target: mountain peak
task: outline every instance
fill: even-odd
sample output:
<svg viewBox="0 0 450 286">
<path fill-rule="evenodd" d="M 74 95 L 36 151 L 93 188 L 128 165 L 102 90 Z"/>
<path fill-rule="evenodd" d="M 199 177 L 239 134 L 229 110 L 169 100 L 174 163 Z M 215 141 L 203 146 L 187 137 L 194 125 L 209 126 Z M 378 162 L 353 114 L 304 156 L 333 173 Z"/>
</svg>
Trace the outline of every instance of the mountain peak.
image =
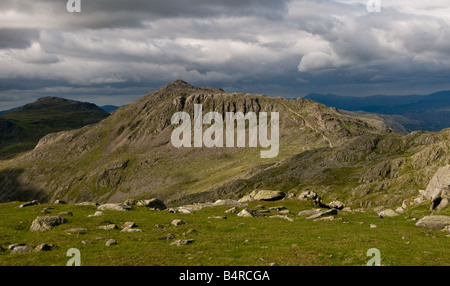
<svg viewBox="0 0 450 286">
<path fill-rule="evenodd" d="M 173 89 L 180 89 L 191 88 L 195 88 L 195 87 L 188 83 L 184 81 L 179 79 L 171 82 L 165 85 L 162 89 L 168 90 Z"/>
</svg>

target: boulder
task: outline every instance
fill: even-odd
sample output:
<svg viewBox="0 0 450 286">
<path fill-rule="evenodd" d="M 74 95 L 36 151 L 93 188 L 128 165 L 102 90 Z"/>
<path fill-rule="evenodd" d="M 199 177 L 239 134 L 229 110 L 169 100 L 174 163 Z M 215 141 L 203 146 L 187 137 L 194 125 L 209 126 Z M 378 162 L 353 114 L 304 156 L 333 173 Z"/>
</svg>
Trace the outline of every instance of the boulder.
<svg viewBox="0 0 450 286">
<path fill-rule="evenodd" d="M 312 191 L 305 191 L 301 192 L 298 196 L 298 199 L 303 200 L 313 200 L 317 198 L 318 197 L 317 193 L 316 193 Z"/>
<path fill-rule="evenodd" d="M 307 219 L 315 219 L 313 220 L 327 216 L 331 216 L 339 214 L 338 213 L 337 209 L 329 209 L 331 210 L 323 211 L 322 211 L 318 213 L 312 215 L 306 218 Z"/>
<path fill-rule="evenodd" d="M 92 206 L 97 207 L 98 205 L 97 203 L 93 202 L 82 202 L 75 205 L 86 206 Z"/>
<path fill-rule="evenodd" d="M 41 244 L 40 244 L 33 250 L 36 252 L 49 251 L 53 249 L 54 245 L 53 244 L 49 244 L 43 243 Z"/>
<path fill-rule="evenodd" d="M 331 209 L 334 208 L 340 210 L 342 210 L 345 206 L 345 204 L 341 202 L 336 200 L 337 201 L 333 201 L 325 206 L 327 206 L 327 207 Z"/>
<path fill-rule="evenodd" d="M 66 222 L 65 218 L 61 216 L 40 216 L 35 219 L 32 223 L 31 228 L 30 226 L 30 231 L 34 232 L 41 231 L 48 231 L 59 225 L 60 225 Z"/>
<path fill-rule="evenodd" d="M 98 226 L 97 229 L 104 230 L 111 230 L 119 228 L 114 224 L 110 224 L 108 225 Z"/>
<path fill-rule="evenodd" d="M 448 188 L 450 185 L 450 165 L 446 165 L 446 166 L 441 168 L 437 171 L 429 182 L 426 189 L 423 193 L 423 195 L 426 199 L 433 200 L 437 197 L 440 196 L 442 197 L 443 192 L 448 194 Z"/>
<path fill-rule="evenodd" d="M 224 206 L 237 207 L 244 208 L 242 207 L 247 207 L 248 205 L 238 201 L 236 200 L 227 199 L 223 200 L 218 200 L 212 204 L 215 206 Z"/>
<path fill-rule="evenodd" d="M 96 211 L 93 215 L 88 215 L 88 217 L 93 217 L 104 216 L 105 214 L 104 213 L 100 211 Z"/>
<path fill-rule="evenodd" d="M 378 211 L 378 216 L 379 218 L 392 217 L 398 216 L 399 214 L 391 209 L 387 209 L 383 210 L 379 212 Z"/>
<path fill-rule="evenodd" d="M 112 203 L 108 204 L 99 205 L 97 209 L 101 211 L 107 210 L 120 211 L 127 211 L 131 209 L 131 206 L 125 205 L 126 204 L 115 203 Z"/>
<path fill-rule="evenodd" d="M 322 212 L 322 210 L 320 209 L 312 209 L 308 210 L 301 211 L 297 214 L 300 216 L 309 216 Z"/>
<path fill-rule="evenodd" d="M 114 245 L 118 244 L 117 243 L 116 240 L 112 239 L 110 239 L 104 244 L 108 247 Z"/>
<path fill-rule="evenodd" d="M 178 226 L 181 225 L 186 224 L 186 222 L 178 219 L 174 220 L 170 223 L 174 226 Z"/>
<path fill-rule="evenodd" d="M 67 204 L 65 201 L 61 200 L 57 200 L 53 203 L 56 204 Z"/>
<path fill-rule="evenodd" d="M 19 206 L 19 208 L 20 208 L 36 205 L 40 203 L 36 200 L 32 200 L 34 201 L 27 202 Z"/>
<path fill-rule="evenodd" d="M 282 191 L 278 191 L 260 190 L 262 191 L 258 191 L 256 195 L 254 197 L 255 200 L 266 201 L 274 201 L 283 199 L 285 197 L 285 193 L 281 192 Z"/>
<path fill-rule="evenodd" d="M 237 207 L 232 207 L 234 208 L 231 208 L 225 211 L 225 213 L 230 214 L 235 214 L 239 213 L 239 211 Z"/>
<path fill-rule="evenodd" d="M 154 199 L 146 200 L 140 200 L 135 204 L 138 206 L 143 206 L 151 208 L 160 210 L 164 210 L 167 208 L 164 202 L 156 198 L 152 198 Z"/>
<path fill-rule="evenodd" d="M 443 229 L 448 226 L 450 226 L 450 216 L 436 215 L 432 215 L 430 216 L 426 216 L 419 220 L 416 224 L 417 227 L 428 229 Z"/>
<path fill-rule="evenodd" d="M 70 228 L 65 230 L 65 232 L 70 233 L 85 233 L 89 230 L 87 228 L 83 228 L 79 227 L 81 228 Z"/>
<path fill-rule="evenodd" d="M 34 252 L 35 248 L 29 245 L 23 244 L 13 244 L 15 245 L 11 245 L 8 247 L 11 251 L 11 254 L 22 253 L 29 253 Z"/>
<path fill-rule="evenodd" d="M 73 213 L 70 211 L 65 211 L 60 213 L 57 215 L 64 216 L 73 216 Z"/>
<path fill-rule="evenodd" d="M 170 245 L 178 246 L 187 245 L 192 243 L 195 241 L 192 239 L 188 239 L 190 240 L 177 240 L 171 243 Z"/>
<path fill-rule="evenodd" d="M 246 208 L 237 214 L 237 216 L 242 217 L 259 217 L 263 216 L 260 212 L 250 209 Z"/>
<path fill-rule="evenodd" d="M 286 220 L 290 222 L 293 222 L 294 220 L 286 215 L 272 215 L 274 216 L 269 216 L 269 218 L 280 218 Z"/>
</svg>

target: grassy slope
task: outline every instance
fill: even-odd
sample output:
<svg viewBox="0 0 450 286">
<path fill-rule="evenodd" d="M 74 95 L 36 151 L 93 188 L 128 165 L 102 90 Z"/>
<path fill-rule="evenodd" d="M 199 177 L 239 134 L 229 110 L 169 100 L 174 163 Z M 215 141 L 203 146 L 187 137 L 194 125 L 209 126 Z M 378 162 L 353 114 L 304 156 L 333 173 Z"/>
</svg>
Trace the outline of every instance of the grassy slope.
<svg viewBox="0 0 450 286">
<path fill-rule="evenodd" d="M 340 212 L 337 217 L 343 220 L 314 222 L 295 215 L 290 215 L 295 221 L 291 222 L 276 218 L 243 218 L 226 214 L 227 220 L 213 219 L 208 217 L 223 216 L 227 206 L 207 208 L 191 214 L 173 214 L 166 211 L 151 211 L 143 207 L 135 207 L 132 211 L 126 212 L 105 211 L 106 215 L 102 217 L 87 218 L 87 215 L 95 213 L 95 208 L 87 206 L 61 205 L 50 211 L 54 214 L 69 210 L 74 213 L 74 217 L 67 217 L 68 222 L 48 232 L 42 233 L 31 233 L 29 228 L 34 217 L 42 215 L 41 210 L 51 204 L 38 205 L 26 208 L 18 208 L 19 202 L 0 204 L 0 245 L 5 249 L 12 243 L 24 243 L 35 245 L 45 242 L 59 246 L 48 252 L 21 254 L 11 254 L 7 251 L 0 255 L 0 265 L 65 265 L 70 258 L 65 256 L 69 248 L 78 248 L 81 252 L 81 265 L 227 265 L 247 265 L 264 266 L 275 262 L 279 265 L 365 265 L 370 258 L 365 255 L 369 248 L 377 248 L 381 251 L 382 265 L 450 265 L 450 250 L 448 246 L 448 236 L 441 231 L 422 230 L 416 227 L 412 217 L 420 217 L 429 214 L 428 203 L 409 209 L 406 213 L 394 218 L 379 219 L 374 212 L 360 213 L 352 213 Z M 250 203 L 250 208 L 262 203 L 265 207 L 284 205 L 294 214 L 301 210 L 311 208 L 310 203 L 296 200 L 287 200 L 279 202 Z M 105 231 L 95 229 L 96 226 L 113 223 L 120 227 L 125 221 L 134 221 L 144 233 L 122 233 L 118 230 Z M 179 247 L 171 246 L 169 241 L 157 239 L 170 233 L 175 235 L 175 239 L 195 239 L 193 244 Z M 64 230 L 73 227 L 85 227 L 89 229 L 86 234 L 66 234 Z M 184 219 L 188 224 L 176 227 L 169 225 L 173 219 Z M 104 242 L 113 237 L 119 244 L 107 248 Z M 194 229 L 198 232 L 183 236 L 188 229 Z M 446 208 L 441 214 L 450 215 L 450 209 Z M 164 229 L 155 228 L 156 224 L 164 225 Z M 378 228 L 370 228 L 369 224 L 376 224 Z M 85 245 L 80 241 L 90 241 Z M 105 239 L 96 240 L 99 236 Z"/>
</svg>

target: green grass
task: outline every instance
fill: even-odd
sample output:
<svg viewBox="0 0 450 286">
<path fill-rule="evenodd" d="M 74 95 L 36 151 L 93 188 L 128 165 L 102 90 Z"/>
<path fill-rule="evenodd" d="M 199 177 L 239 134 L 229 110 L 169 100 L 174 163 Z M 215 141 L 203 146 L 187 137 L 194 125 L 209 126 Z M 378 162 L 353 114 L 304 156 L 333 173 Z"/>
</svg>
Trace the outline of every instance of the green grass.
<svg viewBox="0 0 450 286">
<path fill-rule="evenodd" d="M 224 214 L 226 206 L 203 209 L 192 214 L 173 214 L 166 211 L 152 211 L 144 207 L 134 207 L 132 211 L 124 212 L 105 211 L 106 216 L 87 218 L 97 210 L 90 206 L 56 205 L 50 212 L 54 214 L 70 210 L 75 215 L 67 217 L 67 222 L 47 232 L 35 233 L 29 231 L 30 223 L 38 216 L 42 216 L 41 209 L 53 205 L 47 204 L 18 209 L 19 202 L 0 204 L 0 245 L 5 249 L 12 243 L 25 243 L 35 246 L 41 243 L 55 244 L 59 246 L 48 252 L 21 254 L 11 254 L 7 249 L 0 257 L 0 265 L 65 265 L 70 258 L 65 256 L 69 248 L 78 248 L 81 253 L 81 265 L 144 265 L 183 266 L 196 265 L 231 266 L 238 265 L 265 266 L 275 262 L 280 266 L 291 265 L 365 265 L 370 258 L 365 255 L 370 248 L 378 248 L 381 252 L 381 265 L 450 265 L 449 237 L 441 231 L 424 230 L 417 227 L 411 217 L 419 218 L 430 213 L 425 205 L 413 208 L 406 213 L 394 218 L 379 219 L 374 212 L 360 213 L 352 213 L 340 212 L 334 221 L 311 221 L 295 215 L 301 210 L 311 208 L 310 203 L 296 200 L 287 200 L 277 202 L 259 202 L 250 204 L 254 209 L 258 203 L 267 207 L 283 205 L 293 213 L 294 223 L 277 218 L 241 218 L 231 214 Z M 125 221 L 134 221 L 143 232 L 139 233 L 122 233 L 118 230 L 97 230 L 96 226 L 113 223 L 120 227 Z M 194 239 L 195 243 L 179 247 L 170 245 L 171 240 L 159 240 L 158 238 L 171 233 L 178 239 Z M 76 227 L 89 228 L 85 234 L 68 234 L 63 230 Z M 169 224 L 174 219 L 183 219 L 187 224 L 176 227 Z M 118 241 L 117 245 L 106 247 L 105 243 L 110 237 Z M 225 220 L 208 218 L 215 216 L 227 216 Z M 196 229 L 195 233 L 182 236 L 190 229 Z M 164 225 L 164 229 L 156 228 L 156 224 Z M 370 229 L 369 224 L 376 224 L 377 228 Z M 450 214 L 447 208 L 442 214 Z"/>
</svg>

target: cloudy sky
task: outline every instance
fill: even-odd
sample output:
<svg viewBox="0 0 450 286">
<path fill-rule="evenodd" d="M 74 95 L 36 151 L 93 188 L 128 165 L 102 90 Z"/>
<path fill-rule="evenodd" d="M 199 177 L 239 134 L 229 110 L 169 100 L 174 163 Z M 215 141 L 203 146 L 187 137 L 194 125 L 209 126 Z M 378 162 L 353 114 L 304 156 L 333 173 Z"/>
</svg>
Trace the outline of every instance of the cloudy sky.
<svg viewBox="0 0 450 286">
<path fill-rule="evenodd" d="M 81 0 L 81 13 L 69 13 L 66 8 L 67 0 L 0 0 L 0 110 L 22 105 L 43 96 L 57 96 L 102 104 L 125 104 L 173 80 L 182 79 L 194 85 L 217 87 L 230 92 L 262 93 L 271 96 L 300 97 L 312 92 L 362 96 L 376 94 L 425 94 L 450 88 L 450 7 L 447 0 L 381 0 L 381 11 L 370 13 L 367 8 L 367 0 L 307 0 L 166 0 L 160 1 L 138 0 Z"/>
</svg>

